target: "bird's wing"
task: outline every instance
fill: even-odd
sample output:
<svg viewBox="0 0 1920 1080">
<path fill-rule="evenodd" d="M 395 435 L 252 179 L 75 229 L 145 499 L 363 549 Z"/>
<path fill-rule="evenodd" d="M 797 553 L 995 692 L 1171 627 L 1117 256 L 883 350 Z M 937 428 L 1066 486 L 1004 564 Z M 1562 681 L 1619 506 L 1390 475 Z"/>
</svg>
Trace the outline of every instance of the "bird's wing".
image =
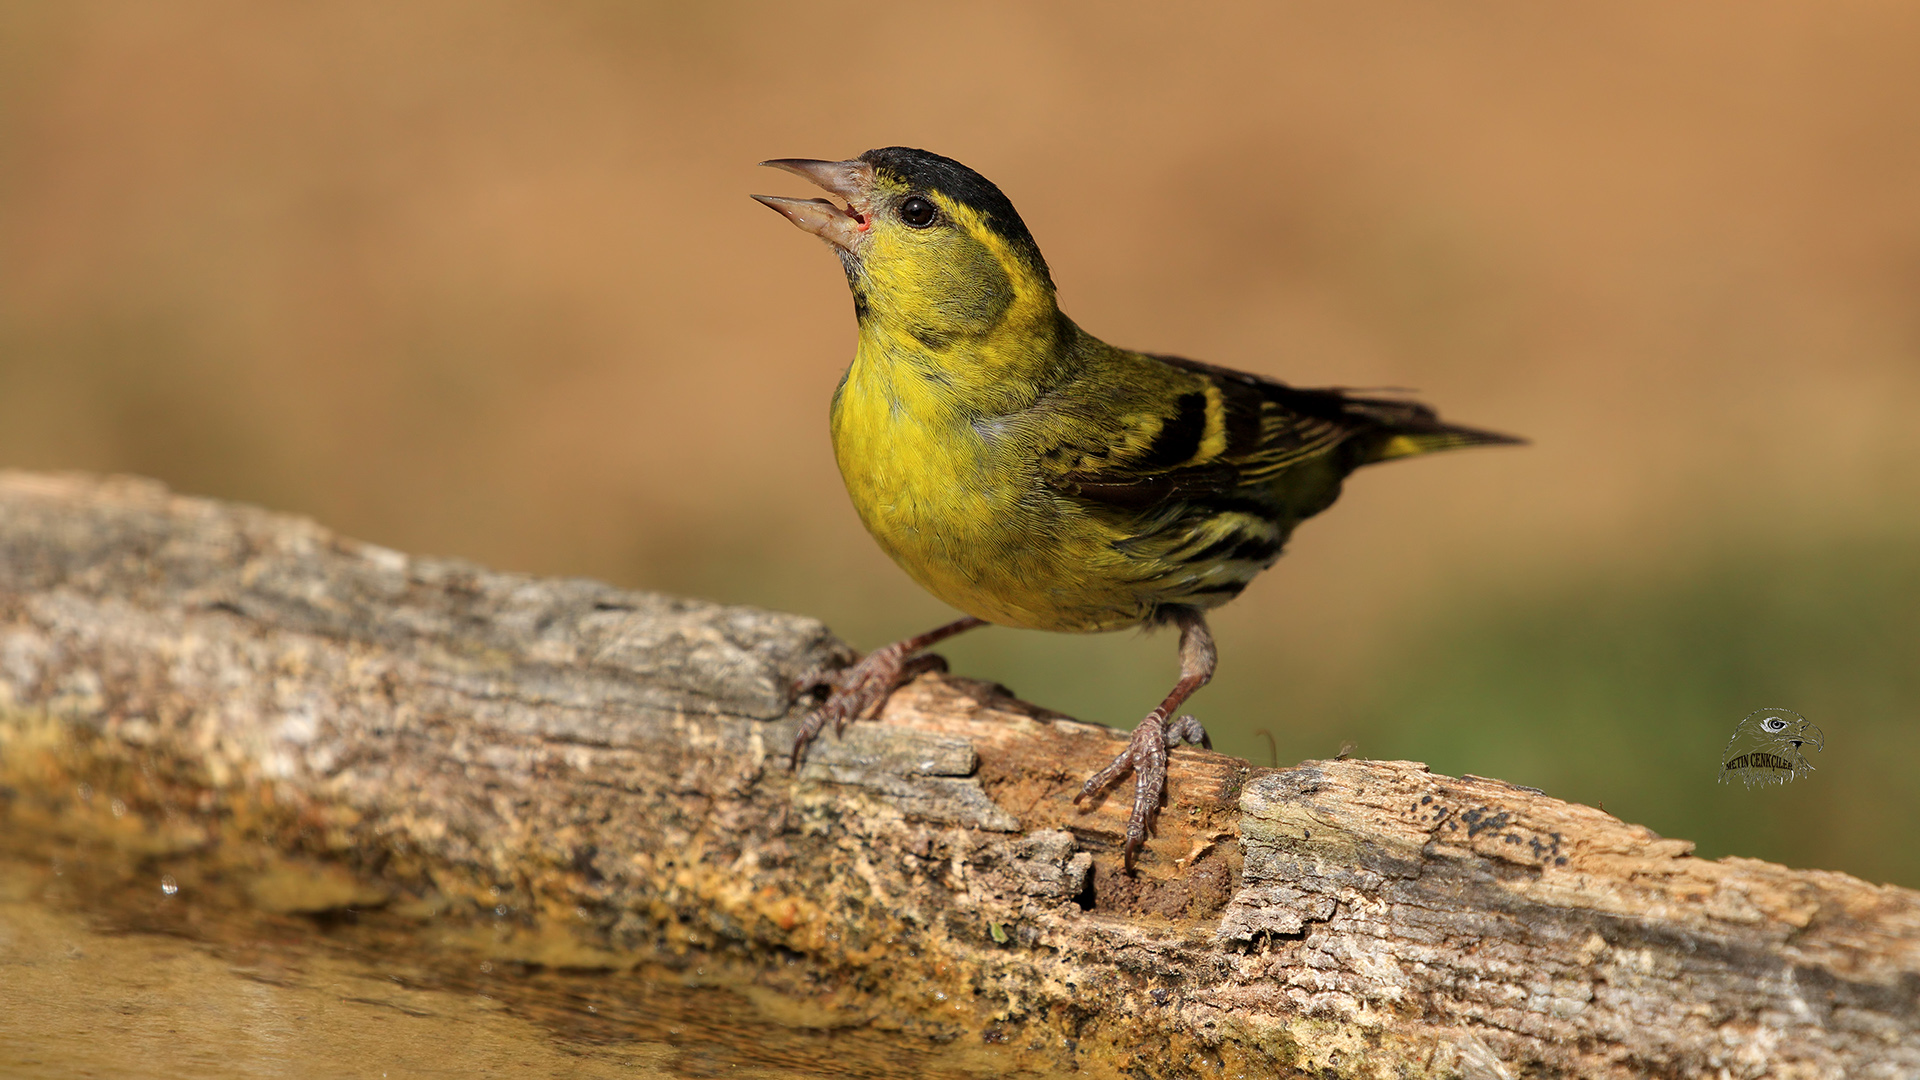
<svg viewBox="0 0 1920 1080">
<path fill-rule="evenodd" d="M 1112 401 L 1096 425 L 1063 425 L 1060 443 L 1042 455 L 1049 485 L 1062 493 L 1119 507 L 1143 508 L 1171 501 L 1217 495 L 1266 480 L 1291 464 L 1328 451 L 1372 423 L 1345 410 L 1338 392 L 1299 390 L 1255 376 L 1172 357 L 1132 355 L 1132 363 L 1150 365 L 1152 392 Z"/>
<path fill-rule="evenodd" d="M 1296 388 L 1273 379 L 1177 357 L 1126 354 L 1131 363 L 1152 365 L 1156 390 L 1114 403 L 1098 427 L 1102 445 L 1087 447 L 1084 426 L 1044 459 L 1052 465 L 1047 482 L 1061 493 L 1132 509 L 1264 484 L 1294 465 L 1339 451 L 1341 475 L 1364 464 L 1461 446 L 1522 441 L 1511 437 L 1444 423 L 1430 407 L 1404 399 L 1356 396 L 1347 390 Z"/>
</svg>

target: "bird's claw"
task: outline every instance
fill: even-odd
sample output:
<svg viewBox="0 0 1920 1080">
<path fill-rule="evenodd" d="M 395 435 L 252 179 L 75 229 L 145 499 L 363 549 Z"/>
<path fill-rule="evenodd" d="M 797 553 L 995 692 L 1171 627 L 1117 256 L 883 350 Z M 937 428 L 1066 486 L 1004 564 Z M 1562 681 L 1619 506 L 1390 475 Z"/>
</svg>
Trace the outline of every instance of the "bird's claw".
<svg viewBox="0 0 1920 1080">
<path fill-rule="evenodd" d="M 1198 745 L 1206 749 L 1212 749 L 1209 735 L 1194 715 L 1182 715 L 1177 721 L 1167 725 L 1165 735 L 1165 745 L 1169 750 L 1182 743 Z"/>
<path fill-rule="evenodd" d="M 839 669 L 814 669 L 794 680 L 792 687 L 796 698 L 818 687 L 827 687 L 829 692 L 825 700 L 805 717 L 796 732 L 789 763 L 789 769 L 797 768 L 808 746 L 830 722 L 837 737 L 849 722 L 874 716 L 891 692 L 926 671 L 947 671 L 947 661 L 937 654 L 912 655 L 895 646 L 888 646 L 874 651 L 850 666 Z"/>
<path fill-rule="evenodd" d="M 791 680 L 789 687 L 790 695 L 796 700 L 813 690 L 822 687 L 834 688 L 849 665 L 837 668 L 823 666 L 812 668 Z"/>
<path fill-rule="evenodd" d="M 1107 787 L 1132 772 L 1136 779 L 1133 805 L 1129 818 L 1123 854 L 1125 868 L 1131 871 L 1137 851 L 1143 847 L 1166 792 L 1169 749 L 1184 742 L 1211 748 L 1210 738 L 1196 717 L 1187 714 L 1170 723 L 1157 711 L 1148 715 L 1134 731 L 1128 746 L 1103 769 L 1088 779 L 1073 799 L 1074 803 Z"/>
</svg>

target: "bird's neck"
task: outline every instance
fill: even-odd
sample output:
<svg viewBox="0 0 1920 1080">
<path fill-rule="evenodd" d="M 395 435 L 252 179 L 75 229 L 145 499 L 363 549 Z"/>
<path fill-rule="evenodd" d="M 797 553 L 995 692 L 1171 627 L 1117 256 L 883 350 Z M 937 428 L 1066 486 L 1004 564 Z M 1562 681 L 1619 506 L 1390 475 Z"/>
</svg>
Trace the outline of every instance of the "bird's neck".
<svg viewBox="0 0 1920 1080">
<path fill-rule="evenodd" d="M 859 341 L 849 381 L 861 381 L 894 400 L 926 410 L 950 411 L 970 416 L 1005 415 L 1026 409 L 1071 372 L 1083 334 L 1047 296 L 1043 305 L 1011 310 L 993 328 L 981 333 L 945 336 L 871 310 L 861 319 Z"/>
</svg>

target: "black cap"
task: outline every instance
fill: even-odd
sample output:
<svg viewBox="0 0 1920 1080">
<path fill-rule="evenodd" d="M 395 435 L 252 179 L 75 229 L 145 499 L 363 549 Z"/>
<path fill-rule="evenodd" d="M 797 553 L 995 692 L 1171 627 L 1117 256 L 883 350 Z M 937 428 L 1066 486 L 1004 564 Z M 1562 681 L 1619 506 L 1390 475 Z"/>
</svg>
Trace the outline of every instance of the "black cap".
<svg viewBox="0 0 1920 1080">
<path fill-rule="evenodd" d="M 1033 237 L 1010 201 L 991 181 L 960 162 L 923 150 L 904 147 L 888 147 L 866 151 L 859 159 L 915 188 L 934 190 L 978 212 L 994 230 L 1023 252 L 1040 274 L 1051 284 L 1050 273 Z"/>
</svg>

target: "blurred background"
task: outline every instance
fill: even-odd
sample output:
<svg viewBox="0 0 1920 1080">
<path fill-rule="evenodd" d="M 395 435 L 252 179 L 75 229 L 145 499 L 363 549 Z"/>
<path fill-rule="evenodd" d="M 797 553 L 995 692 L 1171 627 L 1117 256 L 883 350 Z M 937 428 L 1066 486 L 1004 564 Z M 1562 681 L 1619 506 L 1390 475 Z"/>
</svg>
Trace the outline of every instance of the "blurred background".
<svg viewBox="0 0 1920 1080">
<path fill-rule="evenodd" d="M 1530 436 L 1533 446 L 1448 454 L 1359 473 L 1333 511 L 1304 527 L 1279 565 L 1215 620 L 1222 673 L 1194 703 L 1221 748 L 1263 764 L 1354 752 L 1530 784 L 1727 853 L 1920 886 L 1920 118 L 1920 8 L 1878 4 L 1222 4 L 1176 16 L 1164 5 L 714 5 L 576 0 L 257 5 L 235 2 L 0 5 L 0 466 L 138 472 L 187 492 L 264 503 L 395 548 L 809 613 L 866 649 L 952 617 L 878 553 L 847 504 L 827 445 L 826 404 L 854 345 L 851 303 L 832 254 L 745 196 L 814 193 L 755 161 L 913 144 L 964 160 L 1004 187 L 1044 247 L 1070 315 L 1104 338 L 1315 384 L 1412 387 L 1454 420 Z M 1127 728 L 1161 697 L 1177 671 L 1171 635 L 1065 637 L 992 629 L 953 642 L 953 667 L 1077 716 Z M 1764 705 L 1799 710 L 1828 734 L 1814 774 L 1782 790 L 1716 785 L 1720 751 L 1742 716 Z"/>
</svg>

